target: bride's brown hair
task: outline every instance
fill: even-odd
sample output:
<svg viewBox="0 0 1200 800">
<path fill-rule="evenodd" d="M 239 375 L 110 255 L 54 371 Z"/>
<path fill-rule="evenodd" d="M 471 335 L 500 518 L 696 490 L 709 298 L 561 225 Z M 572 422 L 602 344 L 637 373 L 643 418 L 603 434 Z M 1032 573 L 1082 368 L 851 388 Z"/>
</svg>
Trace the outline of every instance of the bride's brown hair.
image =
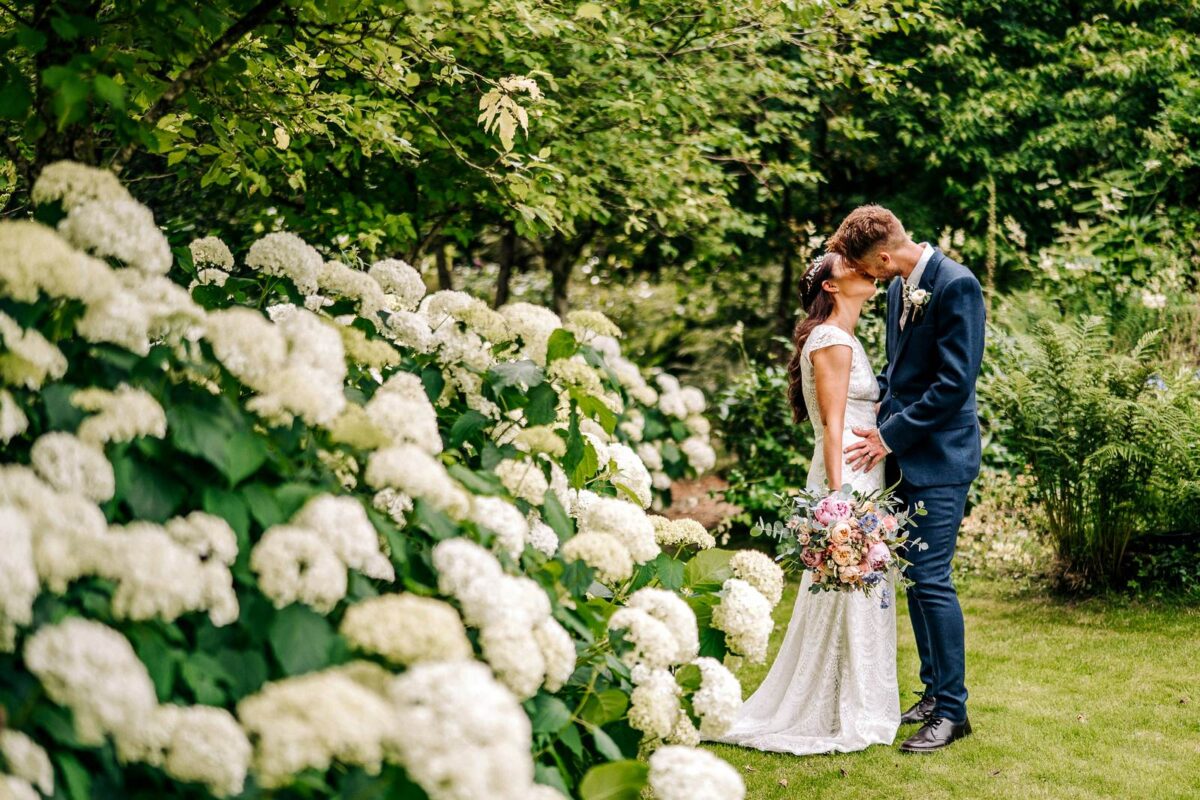
<svg viewBox="0 0 1200 800">
<path fill-rule="evenodd" d="M 834 310 L 834 296 L 823 288 L 824 282 L 832 278 L 834 265 L 843 259 L 840 255 L 829 252 L 815 260 L 801 279 L 799 289 L 801 304 L 806 314 L 805 318 L 797 323 L 793 335 L 794 350 L 788 366 L 789 385 L 788 396 L 794 422 L 799 424 L 808 418 L 808 412 L 804 401 L 801 365 L 803 348 L 813 329 L 830 318 Z"/>
</svg>

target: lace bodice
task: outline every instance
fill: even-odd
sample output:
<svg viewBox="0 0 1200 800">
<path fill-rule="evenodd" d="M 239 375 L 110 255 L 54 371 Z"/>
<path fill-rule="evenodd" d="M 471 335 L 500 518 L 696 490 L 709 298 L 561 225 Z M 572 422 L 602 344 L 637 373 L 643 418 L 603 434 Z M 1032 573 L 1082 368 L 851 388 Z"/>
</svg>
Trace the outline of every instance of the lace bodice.
<svg viewBox="0 0 1200 800">
<path fill-rule="evenodd" d="M 822 443 L 824 439 L 825 429 L 817 399 L 811 356 L 814 351 L 827 347 L 842 345 L 850 347 L 852 352 L 851 372 L 847 403 L 844 418 L 843 445 L 848 446 L 860 439 L 852 433 L 852 428 L 875 428 L 877 423 L 875 404 L 879 398 L 879 389 L 874 371 L 865 351 L 858 339 L 833 324 L 821 324 L 813 329 L 801 353 L 802 384 L 804 400 L 815 435 L 815 450 L 807 483 L 811 488 L 824 486 L 826 476 Z M 844 466 L 843 479 L 858 489 L 881 482 L 881 478 L 862 473 L 854 473 Z"/>
</svg>

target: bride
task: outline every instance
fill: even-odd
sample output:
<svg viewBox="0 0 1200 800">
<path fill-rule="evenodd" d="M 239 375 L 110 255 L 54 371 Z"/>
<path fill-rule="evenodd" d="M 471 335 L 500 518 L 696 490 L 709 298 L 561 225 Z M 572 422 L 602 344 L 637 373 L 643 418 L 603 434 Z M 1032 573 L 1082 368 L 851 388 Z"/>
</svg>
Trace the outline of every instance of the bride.
<svg viewBox="0 0 1200 800">
<path fill-rule="evenodd" d="M 873 744 L 892 744 L 900 723 L 896 665 L 896 634 L 894 602 L 881 609 L 880 599 L 857 592 L 810 593 L 811 574 L 805 572 L 782 646 L 764 681 L 741 708 L 732 728 L 716 741 L 758 749 L 804 755 L 862 750 Z M 815 432 L 815 449 L 807 479 L 809 488 L 841 488 L 845 482 L 861 493 L 877 491 L 883 486 L 883 463 L 868 472 L 854 472 L 842 457 L 845 447 L 858 440 L 851 428 L 875 428 L 879 387 L 866 353 L 854 333 L 863 305 L 875 293 L 875 283 L 849 267 L 840 256 L 830 253 L 815 261 L 801 281 L 802 303 L 807 316 L 795 329 L 789 396 L 796 423 L 810 418 Z"/>
</svg>

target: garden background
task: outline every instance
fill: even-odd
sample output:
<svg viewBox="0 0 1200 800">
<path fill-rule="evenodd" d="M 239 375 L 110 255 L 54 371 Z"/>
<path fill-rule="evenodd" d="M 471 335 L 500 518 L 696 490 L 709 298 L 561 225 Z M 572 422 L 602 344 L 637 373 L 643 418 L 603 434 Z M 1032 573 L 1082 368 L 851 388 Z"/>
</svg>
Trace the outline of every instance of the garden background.
<svg viewBox="0 0 1200 800">
<path fill-rule="evenodd" d="M 907 797 L 1187 796 L 1200 751 L 1200 717 L 1188 671 L 1200 622 L 1200 87 L 1200 3 L 1159 1 L 665 2 L 36 2 L 0 1 L 0 430 L 4 443 L 0 628 L 1 788 L 16 797 L 535 797 L 662 797 L 732 797 L 739 779 L 753 798 L 881 792 Z M 888 752 L 806 761 L 692 744 L 728 716 L 731 674 L 747 696 L 761 676 L 765 613 L 774 607 L 773 652 L 794 596 L 750 552 L 770 549 L 750 533 L 806 475 L 811 433 L 789 420 L 785 366 L 801 274 L 846 211 L 876 201 L 978 274 L 989 304 L 989 342 L 979 390 L 986 448 L 956 564 L 968 614 L 968 661 L 977 735 L 925 766 Z M 860 326 L 868 352 L 883 352 L 880 297 Z M 701 516 L 715 536 L 662 517 Z M 901 687 L 916 675 L 902 650 Z"/>
</svg>

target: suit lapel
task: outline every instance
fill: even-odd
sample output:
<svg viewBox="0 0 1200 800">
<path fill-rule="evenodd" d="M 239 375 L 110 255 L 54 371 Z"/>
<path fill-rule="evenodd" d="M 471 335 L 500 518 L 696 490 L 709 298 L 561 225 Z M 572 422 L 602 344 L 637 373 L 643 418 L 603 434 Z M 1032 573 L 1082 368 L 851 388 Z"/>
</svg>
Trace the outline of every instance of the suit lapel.
<svg viewBox="0 0 1200 800">
<path fill-rule="evenodd" d="M 940 265 L 945 256 L 941 251 L 935 248 L 934 252 L 927 263 L 924 271 L 918 284 L 918 288 L 928 291 L 932 297 L 933 288 Z M 904 328 L 899 331 L 899 337 L 892 363 L 893 368 L 903 354 L 904 347 L 911 337 L 911 332 L 918 322 L 914 318 L 906 321 Z M 896 315 L 896 327 L 899 328 L 899 310 Z M 903 305 L 902 300 L 897 303 L 902 311 Z M 904 286 L 901 286 L 901 294 Z"/>
</svg>

